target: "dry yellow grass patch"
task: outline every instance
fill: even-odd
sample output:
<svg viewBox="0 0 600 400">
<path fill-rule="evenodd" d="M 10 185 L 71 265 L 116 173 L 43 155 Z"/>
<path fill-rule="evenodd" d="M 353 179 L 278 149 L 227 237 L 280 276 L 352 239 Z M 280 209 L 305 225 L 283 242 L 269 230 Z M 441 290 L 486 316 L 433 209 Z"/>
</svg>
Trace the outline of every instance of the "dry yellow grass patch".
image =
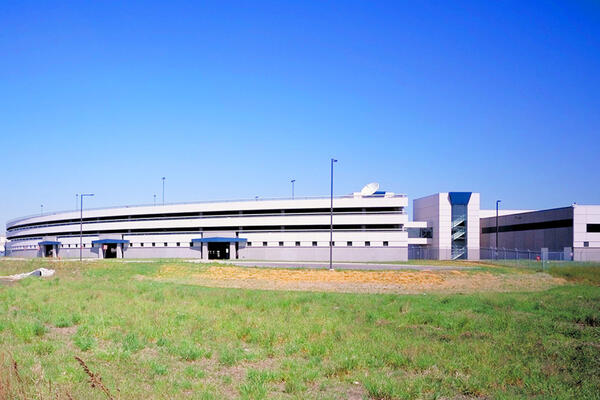
<svg viewBox="0 0 600 400">
<path fill-rule="evenodd" d="M 493 274 L 486 272 L 465 272 L 456 270 L 444 271 L 390 271 L 328 270 L 260 268 L 225 266 L 215 266 L 195 267 L 173 264 L 161 267 L 154 279 L 216 287 L 226 287 L 277 290 L 297 290 L 378 293 L 464 292 L 483 291 L 542 290 L 554 285 L 561 284 L 562 280 L 556 279 L 546 274 Z"/>
</svg>

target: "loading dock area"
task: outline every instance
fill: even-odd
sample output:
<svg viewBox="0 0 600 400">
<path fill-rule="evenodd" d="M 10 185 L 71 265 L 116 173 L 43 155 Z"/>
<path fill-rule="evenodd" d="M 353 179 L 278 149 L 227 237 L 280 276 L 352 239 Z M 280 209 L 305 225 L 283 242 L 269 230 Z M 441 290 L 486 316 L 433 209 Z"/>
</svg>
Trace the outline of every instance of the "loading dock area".
<svg viewBox="0 0 600 400">
<path fill-rule="evenodd" d="M 47 240 L 46 241 L 42 241 L 38 243 L 39 248 L 41 257 L 49 257 L 53 258 L 58 256 L 58 250 L 61 243 L 57 241 L 53 241 Z"/>
<path fill-rule="evenodd" d="M 201 249 L 202 259 L 209 260 L 220 260 L 237 259 L 239 258 L 238 253 L 240 243 L 244 244 L 247 240 L 243 238 L 231 237 L 211 237 L 207 238 L 192 239 L 192 244 L 200 243 Z"/>
<path fill-rule="evenodd" d="M 98 247 L 98 257 L 103 259 L 118 258 L 123 258 L 124 250 L 125 245 L 129 245 L 129 240 L 119 239 L 103 239 L 92 241 L 92 247 Z"/>
</svg>

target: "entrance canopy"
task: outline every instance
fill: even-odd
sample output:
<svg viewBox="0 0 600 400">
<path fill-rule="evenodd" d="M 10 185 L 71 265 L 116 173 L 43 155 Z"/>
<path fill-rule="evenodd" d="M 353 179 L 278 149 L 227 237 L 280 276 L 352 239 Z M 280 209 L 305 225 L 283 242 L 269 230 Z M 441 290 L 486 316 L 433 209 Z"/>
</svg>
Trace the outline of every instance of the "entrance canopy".
<svg viewBox="0 0 600 400">
<path fill-rule="evenodd" d="M 39 245 L 59 245 L 62 243 L 58 241 L 42 241 L 37 244 Z"/>
<path fill-rule="evenodd" d="M 129 240 L 117 239 L 102 239 L 100 240 L 96 240 L 92 241 L 92 245 L 96 245 L 111 244 L 127 244 L 131 242 Z"/>
<path fill-rule="evenodd" d="M 220 243 L 241 242 L 245 242 L 248 240 L 244 238 L 240 238 L 232 237 L 234 238 L 222 237 L 211 237 L 209 238 L 202 238 L 192 239 L 192 243 Z"/>
</svg>

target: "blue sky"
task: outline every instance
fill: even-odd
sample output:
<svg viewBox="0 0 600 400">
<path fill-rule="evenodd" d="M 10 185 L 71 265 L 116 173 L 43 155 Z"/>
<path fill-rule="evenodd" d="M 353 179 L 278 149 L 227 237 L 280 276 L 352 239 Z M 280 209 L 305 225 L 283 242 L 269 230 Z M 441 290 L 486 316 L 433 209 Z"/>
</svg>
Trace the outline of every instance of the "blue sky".
<svg viewBox="0 0 600 400">
<path fill-rule="evenodd" d="M 481 191 L 483 208 L 492 208 L 498 197 L 506 208 L 547 208 L 579 203 L 600 203 L 599 167 L 600 141 L 600 4 L 594 1 L 582 2 L 397 2 L 177 2 L 37 2 L 3 1 L 0 5 L 0 151 L 3 175 L 0 205 L 0 225 L 12 218 L 39 212 L 41 203 L 47 211 L 74 209 L 77 192 L 94 192 L 96 197 L 87 201 L 88 207 L 152 203 L 154 193 L 161 197 L 161 176 L 166 176 L 166 202 L 219 199 L 290 196 L 290 179 L 296 179 L 296 196 L 329 194 L 329 157 L 336 156 L 336 194 L 358 191 L 366 182 L 378 181 L 384 189 L 408 194 L 411 199 L 441 191 Z"/>
</svg>

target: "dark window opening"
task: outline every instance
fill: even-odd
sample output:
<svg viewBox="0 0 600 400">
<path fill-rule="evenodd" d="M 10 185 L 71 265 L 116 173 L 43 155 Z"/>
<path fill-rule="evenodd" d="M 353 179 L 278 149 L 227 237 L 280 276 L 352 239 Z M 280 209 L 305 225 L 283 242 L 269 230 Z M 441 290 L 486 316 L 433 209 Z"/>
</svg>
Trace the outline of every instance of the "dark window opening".
<svg viewBox="0 0 600 400">
<path fill-rule="evenodd" d="M 587 224 L 587 233 L 600 233 L 600 224 Z"/>
<path fill-rule="evenodd" d="M 353 244 L 352 241 L 347 241 L 347 245 L 348 247 L 352 247 Z"/>
<path fill-rule="evenodd" d="M 180 242 L 177 242 L 176 245 L 178 247 L 180 247 Z"/>
<path fill-rule="evenodd" d="M 295 244 L 296 247 L 298 247 L 302 244 L 298 241 L 296 241 Z"/>
<path fill-rule="evenodd" d="M 371 244 L 370 241 L 365 241 L 365 245 L 366 247 L 370 247 Z"/>
<path fill-rule="evenodd" d="M 263 242 L 263 247 L 266 247 L 267 246 L 267 242 L 265 242 L 267 241 Z"/>
<path fill-rule="evenodd" d="M 280 241 L 279 244 L 280 247 L 283 247 L 284 246 L 284 242 L 282 241 Z"/>
<path fill-rule="evenodd" d="M 317 247 L 318 243 L 315 241 L 313 241 L 312 244 L 313 247 Z"/>
<path fill-rule="evenodd" d="M 386 247 L 390 244 L 389 243 L 388 241 L 384 241 L 383 244 L 384 247 Z"/>
<path fill-rule="evenodd" d="M 168 243 L 166 242 L 164 242 L 164 247 L 167 247 Z"/>
<path fill-rule="evenodd" d="M 583 244 L 584 247 L 589 247 L 589 241 L 584 241 Z"/>
<path fill-rule="evenodd" d="M 152 247 L 155 247 L 156 243 L 154 242 L 152 242 Z"/>
</svg>

